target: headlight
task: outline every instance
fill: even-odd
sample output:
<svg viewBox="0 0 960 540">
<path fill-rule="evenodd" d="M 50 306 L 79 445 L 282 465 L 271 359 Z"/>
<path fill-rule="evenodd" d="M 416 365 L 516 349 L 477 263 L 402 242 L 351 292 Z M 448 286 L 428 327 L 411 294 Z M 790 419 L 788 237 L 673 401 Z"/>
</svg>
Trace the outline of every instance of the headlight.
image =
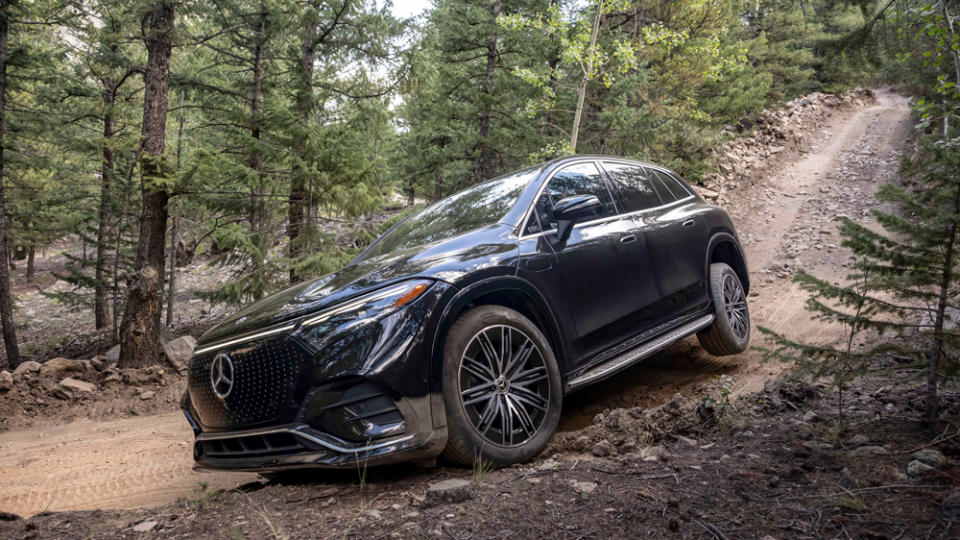
<svg viewBox="0 0 960 540">
<path fill-rule="evenodd" d="M 428 289 L 432 282 L 428 280 L 410 280 L 381 289 L 309 316 L 303 321 L 295 335 L 309 343 L 319 351 L 330 337 L 352 330 L 384 317 L 402 308 L 417 298 Z"/>
</svg>

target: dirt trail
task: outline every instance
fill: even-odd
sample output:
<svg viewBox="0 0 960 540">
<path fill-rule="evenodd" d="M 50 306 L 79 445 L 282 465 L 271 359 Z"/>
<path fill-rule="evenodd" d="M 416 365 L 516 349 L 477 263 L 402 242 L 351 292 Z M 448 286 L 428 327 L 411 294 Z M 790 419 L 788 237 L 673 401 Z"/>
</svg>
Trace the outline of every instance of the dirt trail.
<svg viewBox="0 0 960 540">
<path fill-rule="evenodd" d="M 731 202 L 726 205 L 733 216 L 748 255 L 753 285 L 750 301 L 753 323 L 825 343 L 838 339 L 840 330 L 812 321 L 803 308 L 806 295 L 791 282 L 792 268 L 803 267 L 820 277 L 841 280 L 850 256 L 839 244 L 835 219 L 841 214 L 869 225 L 873 191 L 896 172 L 898 157 L 911 128 L 906 98 L 880 91 L 875 104 L 833 116 L 806 154 L 780 157 L 786 163 L 775 172 L 729 194 Z M 211 488 L 230 488 L 252 480 L 254 475 L 193 472 L 190 449 L 191 431 L 179 413 L 102 422 L 82 421 L 59 426 L 0 433 L 0 510 L 27 516 L 47 510 L 150 507 L 193 495 L 201 481 Z M 730 374 L 739 384 L 738 392 L 753 392 L 782 367 L 760 363 L 759 355 L 752 351 L 728 359 L 705 356 L 691 337 L 609 382 L 601 383 L 572 396 L 567 402 L 560 430 L 575 430 L 587 425 L 596 413 L 608 408 L 657 405 L 676 392 L 695 394 L 721 373 Z M 754 330 L 754 343 L 760 343 L 759 333 Z"/>
</svg>

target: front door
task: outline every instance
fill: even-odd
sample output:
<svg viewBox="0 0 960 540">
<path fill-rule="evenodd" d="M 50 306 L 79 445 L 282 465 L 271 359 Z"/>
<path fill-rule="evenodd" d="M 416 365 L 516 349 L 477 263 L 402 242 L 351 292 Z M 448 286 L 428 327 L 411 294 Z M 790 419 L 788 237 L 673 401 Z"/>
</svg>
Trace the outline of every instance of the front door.
<svg viewBox="0 0 960 540">
<path fill-rule="evenodd" d="M 567 166 L 554 174 L 543 191 L 530 219 L 537 223 L 527 225 L 525 232 L 545 232 L 545 240 L 538 243 L 542 249 L 552 250 L 558 263 L 547 271 L 538 272 L 529 277 L 551 296 L 556 305 L 565 305 L 575 328 L 577 357 L 584 360 L 625 339 L 635 332 L 643 317 L 644 308 L 657 301 L 658 295 L 655 283 L 650 279 L 644 234 L 638 232 L 631 216 L 621 214 L 596 164 L 591 160 Z M 602 214 L 591 221 L 575 225 L 568 240 L 561 244 L 555 233 L 557 224 L 552 212 L 553 204 L 563 198 L 583 194 L 597 195 L 603 206 Z"/>
</svg>

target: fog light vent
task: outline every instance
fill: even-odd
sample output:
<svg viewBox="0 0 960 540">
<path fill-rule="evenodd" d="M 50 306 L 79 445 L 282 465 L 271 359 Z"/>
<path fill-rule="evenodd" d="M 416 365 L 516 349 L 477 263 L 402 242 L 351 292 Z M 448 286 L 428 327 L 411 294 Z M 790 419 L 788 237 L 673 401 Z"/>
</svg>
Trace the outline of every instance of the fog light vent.
<svg viewBox="0 0 960 540">
<path fill-rule="evenodd" d="M 312 426 L 348 441 L 359 442 L 401 434 L 405 431 L 405 422 L 393 399 L 382 392 L 371 383 L 355 380 L 331 386 L 322 387 L 314 391 L 308 401 L 305 412 L 305 417 Z"/>
</svg>

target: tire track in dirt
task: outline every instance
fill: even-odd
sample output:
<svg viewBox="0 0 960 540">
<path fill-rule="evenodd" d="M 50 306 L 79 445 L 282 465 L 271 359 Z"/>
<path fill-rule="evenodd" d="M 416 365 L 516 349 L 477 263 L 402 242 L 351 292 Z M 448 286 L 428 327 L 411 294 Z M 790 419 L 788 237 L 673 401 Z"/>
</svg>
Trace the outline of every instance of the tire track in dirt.
<svg viewBox="0 0 960 540">
<path fill-rule="evenodd" d="M 830 279 L 842 278 L 849 255 L 844 249 L 829 245 L 840 244 L 832 214 L 841 212 L 870 224 L 862 212 L 879 183 L 873 177 L 885 178 L 896 166 L 896 156 L 909 135 L 909 110 L 905 98 L 880 91 L 875 104 L 833 116 L 824 127 L 813 148 L 771 174 L 729 193 L 731 203 L 726 205 L 736 223 L 748 255 L 753 286 L 750 299 L 755 344 L 760 342 L 757 323 L 799 337 L 829 342 L 838 338 L 839 330 L 811 321 L 803 308 L 806 297 L 782 269 L 785 262 Z M 192 471 L 191 430 L 179 413 L 102 422 L 80 421 L 64 425 L 0 433 L 0 510 L 27 516 L 46 510 L 134 508 L 156 506 L 184 497 L 196 497 L 199 482 L 207 483 L 209 489 L 229 489 L 257 478 L 252 474 L 200 473 Z M 754 350 L 732 357 L 714 358 L 704 353 L 691 337 L 609 381 L 591 387 L 567 399 L 560 429 L 570 431 L 588 425 L 595 414 L 611 407 L 656 406 L 678 391 L 695 396 L 704 385 L 722 373 L 731 374 L 740 385 L 739 392 L 751 392 L 782 370 L 782 366 L 763 364 Z M 876 156 L 856 175 L 842 174 L 850 156 Z M 810 243 L 809 236 L 825 240 L 797 254 L 798 242 Z"/>
<path fill-rule="evenodd" d="M 47 510 L 51 511 L 108 508 L 133 508 L 160 505 L 182 497 L 200 496 L 199 486 L 202 482 L 210 489 L 228 489 L 254 479 L 257 475 L 194 472 L 190 443 L 193 434 L 180 412 L 148 417 L 138 417 L 106 422 L 81 421 L 61 426 L 35 428 L 0 434 L 0 509 L 26 516 Z"/>
</svg>

